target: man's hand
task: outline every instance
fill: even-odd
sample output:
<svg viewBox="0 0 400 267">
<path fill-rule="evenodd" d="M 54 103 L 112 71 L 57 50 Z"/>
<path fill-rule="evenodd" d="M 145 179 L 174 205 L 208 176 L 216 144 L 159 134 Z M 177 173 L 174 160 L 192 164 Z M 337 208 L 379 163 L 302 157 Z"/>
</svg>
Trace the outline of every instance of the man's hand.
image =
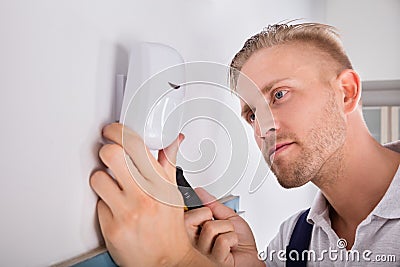
<svg viewBox="0 0 400 267">
<path fill-rule="evenodd" d="M 250 228 L 244 219 L 238 215 L 231 209 L 220 203 L 212 196 L 202 188 L 194 189 L 206 207 L 189 211 L 185 213 L 185 221 L 186 227 L 192 242 L 199 251 L 220 266 L 265 266 L 265 264 L 257 258 L 257 250 L 254 238 Z M 212 220 L 211 216 L 216 219 Z"/>
<path fill-rule="evenodd" d="M 210 221 L 214 218 L 213 217 L 211 210 L 207 207 L 203 207 L 195 209 L 189 210 L 184 213 L 184 220 L 187 232 L 192 245 L 195 247 L 197 247 L 198 240 L 201 228 L 205 222 Z"/>
<path fill-rule="evenodd" d="M 114 144 L 106 144 L 100 150 L 99 154 L 102 161 L 112 172 L 114 179 L 105 171 L 97 171 L 91 176 L 90 183 L 93 189 L 100 197 L 97 208 L 100 225 L 108 250 L 117 264 L 123 266 L 183 266 L 190 264 L 194 266 L 207 266 L 212 265 L 191 246 L 184 224 L 183 199 L 176 186 L 175 175 L 175 165 L 178 148 L 183 136 L 179 137 L 173 144 L 159 152 L 158 161 L 153 157 L 145 146 L 142 139 L 135 133 L 119 124 L 115 123 L 107 126 L 103 129 L 104 137 L 114 142 Z M 162 203 L 158 199 L 169 203 L 174 205 Z"/>
</svg>

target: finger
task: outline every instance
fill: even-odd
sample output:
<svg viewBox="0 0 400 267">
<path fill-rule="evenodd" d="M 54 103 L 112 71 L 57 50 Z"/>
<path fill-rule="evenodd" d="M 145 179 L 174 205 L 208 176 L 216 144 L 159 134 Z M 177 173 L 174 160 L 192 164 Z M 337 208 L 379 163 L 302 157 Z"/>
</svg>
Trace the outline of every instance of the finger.
<svg viewBox="0 0 400 267">
<path fill-rule="evenodd" d="M 233 225 L 230 221 L 224 220 L 216 220 L 212 221 L 208 221 L 203 224 L 198 241 L 198 250 L 204 254 L 210 254 L 215 241 L 218 235 L 221 234 L 229 232 L 234 231 L 234 229 Z"/>
<path fill-rule="evenodd" d="M 229 233 L 220 234 L 216 239 L 211 253 L 213 257 L 214 258 L 219 262 L 225 262 L 231 252 L 231 248 L 237 245 L 238 245 L 238 237 L 236 233 L 234 232 L 227 232 Z"/>
<path fill-rule="evenodd" d="M 217 201 L 215 197 L 210 194 L 205 190 L 202 188 L 196 188 L 195 191 L 204 204 L 211 209 L 214 218 L 220 220 L 224 220 L 237 216 L 237 215 L 233 210 L 229 208 Z"/>
<path fill-rule="evenodd" d="M 114 211 L 123 204 L 123 200 L 121 195 L 121 191 L 116 182 L 108 174 L 103 171 L 96 171 L 90 178 L 90 184 L 92 188 L 96 193 L 107 205 L 109 207 Z"/>
<path fill-rule="evenodd" d="M 110 209 L 104 201 L 100 199 L 97 204 L 97 209 L 99 221 L 100 226 L 102 234 L 104 237 L 107 236 L 108 228 L 109 230 L 111 226 L 112 228 L 112 223 L 113 217 L 112 213 Z"/>
<path fill-rule="evenodd" d="M 121 124 L 117 123 L 113 123 L 108 125 L 103 128 L 103 136 L 112 141 L 118 144 L 123 147 L 132 160 L 134 164 L 142 175 L 147 179 L 152 179 L 156 177 L 162 176 L 164 177 L 165 175 L 162 168 L 157 161 L 153 156 L 145 145 L 142 139 L 138 134 L 126 127 Z"/>
<path fill-rule="evenodd" d="M 120 145 L 114 144 L 106 144 L 99 150 L 99 155 L 104 164 L 109 168 L 110 168 L 122 190 L 126 190 L 127 188 L 131 187 L 132 181 L 132 177 L 127 165 L 126 157 L 123 149 Z"/>
<path fill-rule="evenodd" d="M 184 213 L 185 224 L 193 226 L 199 226 L 203 224 L 203 223 L 207 221 L 212 220 L 212 214 L 211 210 L 207 207 L 201 207 L 201 208 L 190 210 Z"/>
<path fill-rule="evenodd" d="M 135 191 L 135 195 L 140 194 L 147 192 L 152 187 L 152 183 L 149 182 L 138 170 L 132 161 L 130 157 L 126 157 L 126 163 L 131 177 L 135 183 L 132 183 L 127 191 Z"/>
<path fill-rule="evenodd" d="M 158 156 L 158 161 L 168 174 L 168 178 L 170 178 L 172 183 L 176 184 L 176 180 L 174 179 L 176 171 L 176 164 L 177 152 L 179 151 L 179 147 L 181 143 L 184 139 L 186 137 L 182 134 L 179 134 L 179 135 L 173 143 L 166 148 L 163 149 L 159 151 Z"/>
<path fill-rule="evenodd" d="M 203 208 L 193 209 L 195 210 L 190 210 L 184 213 L 184 217 L 185 227 L 192 245 L 196 246 L 198 239 L 203 223 L 207 221 L 212 220 L 212 214 L 210 209 L 206 207 L 201 207 Z"/>
</svg>

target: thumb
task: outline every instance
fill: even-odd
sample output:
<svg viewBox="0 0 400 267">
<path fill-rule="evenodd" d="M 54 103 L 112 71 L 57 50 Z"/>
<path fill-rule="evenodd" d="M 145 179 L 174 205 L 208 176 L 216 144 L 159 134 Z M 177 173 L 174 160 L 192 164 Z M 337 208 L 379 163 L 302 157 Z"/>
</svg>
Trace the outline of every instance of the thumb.
<svg viewBox="0 0 400 267">
<path fill-rule="evenodd" d="M 228 219 L 234 216 L 236 216 L 236 213 L 231 209 L 227 207 L 218 201 L 217 200 L 214 196 L 210 194 L 204 189 L 199 187 L 194 190 L 204 204 L 206 206 L 212 210 L 213 216 L 215 219 L 224 220 Z"/>
<path fill-rule="evenodd" d="M 158 157 L 158 161 L 163 168 L 168 172 L 166 173 L 174 173 L 175 176 L 176 168 L 176 163 L 177 153 L 179 149 L 180 144 L 184 139 L 185 137 L 181 132 L 174 142 L 167 147 L 161 150 L 159 150 Z"/>
</svg>

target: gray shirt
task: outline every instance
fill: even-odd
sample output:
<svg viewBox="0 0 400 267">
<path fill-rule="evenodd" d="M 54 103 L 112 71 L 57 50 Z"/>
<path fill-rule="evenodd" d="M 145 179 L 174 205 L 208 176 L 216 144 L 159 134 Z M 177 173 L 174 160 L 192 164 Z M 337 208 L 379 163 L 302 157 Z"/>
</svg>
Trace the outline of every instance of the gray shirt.
<svg viewBox="0 0 400 267">
<path fill-rule="evenodd" d="M 317 193 L 306 220 L 313 225 L 312 236 L 309 250 L 302 255 L 291 254 L 286 256 L 285 250 L 297 220 L 303 211 L 300 211 L 281 224 L 278 235 L 271 242 L 262 256 L 266 261 L 268 267 L 281 266 L 285 266 L 285 257 L 290 257 L 295 258 L 305 256 L 308 260 L 308 266 L 400 266 L 400 165 L 389 187 L 384 196 L 374 209 L 359 225 L 356 230 L 355 242 L 351 250 L 346 250 L 346 241 L 339 238 L 332 228 L 329 216 L 329 205 L 326 199 L 321 192 Z M 393 150 L 400 151 L 400 142 L 388 145 L 387 147 Z"/>
</svg>

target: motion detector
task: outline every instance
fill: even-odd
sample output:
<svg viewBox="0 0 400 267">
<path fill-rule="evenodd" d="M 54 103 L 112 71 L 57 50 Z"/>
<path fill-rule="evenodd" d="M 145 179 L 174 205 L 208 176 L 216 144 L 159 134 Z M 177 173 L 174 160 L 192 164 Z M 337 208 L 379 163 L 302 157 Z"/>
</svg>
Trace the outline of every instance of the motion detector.
<svg viewBox="0 0 400 267">
<path fill-rule="evenodd" d="M 183 108 L 178 106 L 183 102 L 185 91 L 184 86 L 180 86 L 185 83 L 185 71 L 183 57 L 174 49 L 164 44 L 143 42 L 135 45 L 130 54 L 129 67 L 121 111 L 120 120 L 124 125 L 138 133 L 143 139 L 146 145 L 152 150 L 160 150 L 170 145 L 178 136 L 180 132 Z"/>
</svg>

